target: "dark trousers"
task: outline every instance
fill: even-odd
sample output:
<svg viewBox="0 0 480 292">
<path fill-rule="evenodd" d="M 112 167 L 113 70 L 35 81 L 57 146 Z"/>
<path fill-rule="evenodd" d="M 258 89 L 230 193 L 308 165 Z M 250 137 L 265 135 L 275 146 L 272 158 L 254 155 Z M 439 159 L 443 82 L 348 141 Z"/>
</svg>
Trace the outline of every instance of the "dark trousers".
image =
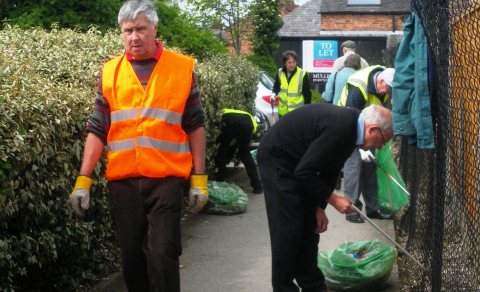
<svg viewBox="0 0 480 292">
<path fill-rule="evenodd" d="M 226 180 L 226 166 L 230 161 L 233 156 L 232 150 L 233 152 L 238 147 L 238 155 L 245 167 L 247 174 L 249 177 L 251 186 L 255 189 L 261 188 L 261 182 L 258 174 L 257 167 L 250 152 L 249 146 L 252 137 L 253 125 L 250 117 L 244 114 L 225 114 L 222 119 L 222 127 L 220 135 L 218 139 L 219 145 L 215 157 L 215 164 L 217 169 L 216 180 L 221 181 Z"/>
<path fill-rule="evenodd" d="M 316 203 L 314 198 L 309 198 L 302 194 L 297 183 L 292 176 L 270 165 L 259 163 L 260 172 L 263 184 L 270 233 L 272 256 L 272 283 L 274 292 L 282 292 L 299 291 L 298 287 L 293 283 L 294 278 L 303 291 L 325 291 L 325 277 L 317 265 L 319 235 L 314 233 L 316 226 Z"/>
<path fill-rule="evenodd" d="M 132 178 L 108 182 L 109 194 L 109 201 L 121 251 L 124 278 L 129 292 L 157 291 L 173 292 L 180 291 L 179 258 L 181 254 L 181 237 L 180 224 L 183 194 L 185 182 L 183 178 L 170 177 L 161 179 L 147 178 Z"/>
</svg>

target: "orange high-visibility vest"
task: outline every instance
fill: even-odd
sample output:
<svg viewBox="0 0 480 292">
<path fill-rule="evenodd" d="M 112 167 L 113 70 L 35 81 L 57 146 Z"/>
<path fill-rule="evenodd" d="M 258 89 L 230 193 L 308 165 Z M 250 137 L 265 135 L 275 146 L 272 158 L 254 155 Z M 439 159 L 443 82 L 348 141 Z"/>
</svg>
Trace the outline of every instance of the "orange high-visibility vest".
<svg viewBox="0 0 480 292">
<path fill-rule="evenodd" d="M 102 75 L 102 82 L 103 94 L 109 104 L 111 112 L 111 124 L 107 139 L 107 153 L 108 161 L 106 176 L 109 181 L 131 177 L 151 177 L 158 178 L 172 176 L 188 178 L 192 167 L 192 156 L 190 151 L 188 137 L 181 127 L 183 111 L 190 92 L 194 63 L 193 59 L 170 51 L 164 50 L 151 75 L 147 85 L 144 89 L 137 77 L 131 64 L 124 55 L 107 62 L 104 67 Z"/>
</svg>

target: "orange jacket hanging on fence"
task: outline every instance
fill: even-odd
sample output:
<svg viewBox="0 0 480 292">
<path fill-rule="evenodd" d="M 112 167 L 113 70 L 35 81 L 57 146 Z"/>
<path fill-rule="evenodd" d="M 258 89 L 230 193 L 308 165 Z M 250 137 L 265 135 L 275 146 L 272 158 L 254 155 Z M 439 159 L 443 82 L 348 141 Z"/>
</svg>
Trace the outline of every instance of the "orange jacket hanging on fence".
<svg viewBox="0 0 480 292">
<path fill-rule="evenodd" d="M 144 89 L 137 77 L 131 64 L 124 55 L 110 61 L 105 64 L 102 77 L 103 93 L 109 104 L 111 112 L 111 125 L 107 139 L 107 150 L 108 164 L 106 174 L 107 180 L 114 180 L 132 177 L 162 177 L 173 176 L 187 178 L 190 174 L 192 166 L 192 156 L 190 152 L 188 136 L 182 129 L 182 117 L 186 102 L 190 92 L 194 63 L 193 59 L 168 51 L 164 50 L 151 75 L 147 85 Z"/>
</svg>

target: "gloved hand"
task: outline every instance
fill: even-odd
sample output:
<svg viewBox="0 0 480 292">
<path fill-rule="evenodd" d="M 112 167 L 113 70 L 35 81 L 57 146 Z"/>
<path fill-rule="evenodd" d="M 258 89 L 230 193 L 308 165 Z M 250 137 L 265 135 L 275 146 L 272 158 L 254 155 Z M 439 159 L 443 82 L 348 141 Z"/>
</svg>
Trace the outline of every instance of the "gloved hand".
<svg viewBox="0 0 480 292">
<path fill-rule="evenodd" d="M 272 93 L 270 97 L 270 103 L 273 104 L 276 102 L 276 94 L 274 93 Z"/>
<path fill-rule="evenodd" d="M 208 190 L 207 185 L 208 175 L 192 175 L 190 179 L 189 203 L 189 208 L 192 213 L 197 213 L 204 207 L 208 200 Z"/>
<path fill-rule="evenodd" d="M 370 150 L 368 150 L 366 151 L 359 148 L 359 150 L 362 161 L 369 163 L 369 162 L 373 162 L 373 159 L 372 159 L 374 156 Z"/>
<path fill-rule="evenodd" d="M 78 176 L 74 187 L 72 192 L 69 197 L 67 204 L 71 206 L 77 216 L 83 217 L 85 214 L 85 210 L 89 209 L 89 202 L 90 196 L 89 191 L 92 183 L 92 179 L 87 176 Z"/>
</svg>

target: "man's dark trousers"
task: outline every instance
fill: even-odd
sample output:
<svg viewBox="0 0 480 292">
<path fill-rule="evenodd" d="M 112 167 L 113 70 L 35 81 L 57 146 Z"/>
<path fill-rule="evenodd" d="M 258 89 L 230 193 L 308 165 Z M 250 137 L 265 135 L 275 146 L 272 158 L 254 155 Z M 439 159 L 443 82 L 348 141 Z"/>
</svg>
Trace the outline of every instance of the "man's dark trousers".
<svg viewBox="0 0 480 292">
<path fill-rule="evenodd" d="M 128 290 L 134 292 L 155 291 L 180 292 L 179 259 L 181 252 L 181 227 L 180 222 L 185 179 L 176 177 L 159 178 L 142 178 L 130 178 L 121 180 L 109 181 L 108 185 L 109 191 L 109 201 L 121 251 L 124 277 Z"/>
<path fill-rule="evenodd" d="M 281 292 L 300 291 L 293 281 L 295 279 L 304 292 L 316 292 L 325 291 L 325 277 L 317 265 L 319 235 L 314 233 L 316 226 L 316 200 L 302 195 L 296 182 L 292 176 L 275 167 L 265 164 L 259 164 L 260 172 L 263 184 L 270 233 L 272 256 L 272 283 L 274 292 Z"/>
</svg>

